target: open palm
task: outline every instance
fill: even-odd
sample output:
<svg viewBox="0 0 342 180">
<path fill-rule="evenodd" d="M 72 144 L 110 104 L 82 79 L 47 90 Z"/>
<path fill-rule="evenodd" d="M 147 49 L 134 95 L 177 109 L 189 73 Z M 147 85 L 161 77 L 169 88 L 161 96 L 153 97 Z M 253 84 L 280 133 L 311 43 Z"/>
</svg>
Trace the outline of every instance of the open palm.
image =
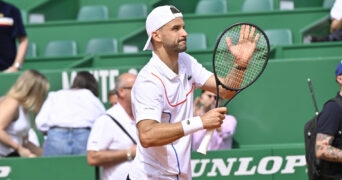
<svg viewBox="0 0 342 180">
<path fill-rule="evenodd" d="M 228 36 L 226 39 L 226 42 L 229 50 L 233 55 L 235 58 L 235 63 L 236 63 L 240 66 L 246 68 L 248 64 L 248 61 L 251 57 L 252 56 L 259 38 L 261 34 L 255 34 L 255 27 L 250 28 L 250 26 L 248 25 L 242 25 L 240 32 L 239 42 L 235 45 L 233 45 L 231 40 Z"/>
</svg>

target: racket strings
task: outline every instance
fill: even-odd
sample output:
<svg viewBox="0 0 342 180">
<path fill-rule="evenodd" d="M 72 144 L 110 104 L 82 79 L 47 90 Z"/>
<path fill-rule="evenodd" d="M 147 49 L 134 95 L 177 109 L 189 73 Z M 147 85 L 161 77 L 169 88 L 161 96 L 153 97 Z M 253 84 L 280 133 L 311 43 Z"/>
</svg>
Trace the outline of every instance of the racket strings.
<svg viewBox="0 0 342 180">
<path fill-rule="evenodd" d="M 213 69 L 217 85 L 216 94 L 219 94 L 219 86 L 232 91 L 227 92 L 232 93 L 229 99 L 225 102 L 225 106 L 243 89 L 252 84 L 261 74 L 265 68 L 269 57 L 269 44 L 264 32 L 256 26 L 248 23 L 239 23 L 229 27 L 223 32 L 218 40 L 214 50 L 213 59 Z M 205 135 L 197 151 L 203 154 L 206 154 L 207 148 L 211 139 L 213 132 L 212 130 L 208 130 Z M 241 44 L 237 44 L 240 40 L 240 43 L 245 42 L 244 47 L 248 48 L 241 48 Z M 230 50 L 234 52 L 235 56 L 240 56 L 235 59 L 234 55 L 230 51 Z M 216 102 L 216 108 L 219 103 L 218 98 Z M 249 26 L 256 27 L 249 29 L 245 29 L 251 27 Z M 248 58 L 248 64 L 245 63 Z"/>
<path fill-rule="evenodd" d="M 218 42 L 214 56 L 214 71 L 221 81 L 220 83 L 227 89 L 233 89 L 237 90 L 242 89 L 248 86 L 253 83 L 262 72 L 266 64 L 268 59 L 269 47 L 267 40 L 263 33 L 257 28 L 255 30 L 255 34 L 259 34 L 260 36 L 256 45 L 256 47 L 251 58 L 249 59 L 247 67 L 244 73 L 240 74 L 236 73 L 236 74 L 231 73 L 233 69 L 237 63 L 234 56 L 229 50 L 226 42 L 226 38 L 230 38 L 232 43 L 235 45 L 239 43 L 241 25 L 238 25 L 231 28 L 224 32 L 220 38 L 219 42 Z M 242 82 L 238 81 L 242 78 Z M 239 50 L 242 51 L 243 49 Z"/>
<path fill-rule="evenodd" d="M 229 77 L 227 76 L 223 78 L 224 84 L 228 85 L 229 84 L 231 88 L 237 89 L 240 88 L 241 84 L 240 82 L 239 84 L 240 79 L 244 78 L 243 77 L 243 74 L 239 73 L 236 73 L 236 71 L 232 71 L 231 77 L 230 75 Z"/>
</svg>

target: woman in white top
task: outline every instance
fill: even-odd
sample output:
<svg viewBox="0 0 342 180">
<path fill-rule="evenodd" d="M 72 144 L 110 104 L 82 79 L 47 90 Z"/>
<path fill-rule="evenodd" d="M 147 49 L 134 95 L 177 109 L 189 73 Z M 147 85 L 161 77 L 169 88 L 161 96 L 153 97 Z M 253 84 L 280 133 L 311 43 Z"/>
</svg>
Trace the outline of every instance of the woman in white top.
<svg viewBox="0 0 342 180">
<path fill-rule="evenodd" d="M 92 126 L 96 118 L 105 112 L 105 107 L 98 97 L 99 92 L 97 81 L 91 73 L 85 71 L 77 72 L 77 74 L 70 89 L 64 89 L 54 92 L 50 92 L 48 96 L 36 118 L 36 125 L 37 129 L 43 132 L 46 136 L 43 146 L 43 156 L 86 155 L 86 150 L 87 140 Z"/>
<path fill-rule="evenodd" d="M 34 152 L 30 147 L 38 148 L 34 144 L 28 141 L 28 135 L 30 128 L 30 121 L 29 114 L 32 113 L 36 114 L 40 108 L 43 103 L 50 86 L 45 76 L 37 71 L 33 70 L 27 70 L 17 79 L 16 83 L 12 86 L 8 92 L 0 101 L 0 157 L 14 157 L 18 156 L 25 157 L 34 157 L 40 154 Z"/>
</svg>

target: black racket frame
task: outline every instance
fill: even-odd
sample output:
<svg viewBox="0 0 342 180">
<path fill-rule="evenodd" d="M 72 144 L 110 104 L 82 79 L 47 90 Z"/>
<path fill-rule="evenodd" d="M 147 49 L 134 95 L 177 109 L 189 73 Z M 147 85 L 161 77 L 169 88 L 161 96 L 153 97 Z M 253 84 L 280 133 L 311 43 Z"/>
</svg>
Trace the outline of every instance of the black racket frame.
<svg viewBox="0 0 342 180">
<path fill-rule="evenodd" d="M 246 22 L 240 22 L 232 25 L 225 29 L 220 35 L 217 41 L 216 42 L 215 47 L 213 53 L 212 62 L 213 68 L 213 72 L 215 77 L 216 85 L 216 95 L 219 97 L 219 88 L 220 85 L 227 90 L 236 91 L 236 93 L 229 99 L 225 102 L 224 106 L 228 106 L 227 105 L 237 94 L 243 90 L 248 87 L 256 81 L 264 71 L 268 62 L 270 55 L 270 47 L 269 40 L 265 32 L 258 26 L 252 23 Z M 250 83 L 245 86 L 241 88 L 230 88 L 228 87 L 219 80 L 216 70 L 215 65 L 215 59 L 217 51 L 217 49 L 222 39 L 222 38 L 226 33 L 228 31 L 233 28 L 237 26 L 241 26 L 243 25 L 248 25 L 251 27 L 255 27 L 255 29 L 261 33 L 260 37 L 264 37 L 266 41 L 267 45 L 267 56 L 264 64 L 262 69 L 256 77 Z M 219 98 L 216 98 L 216 107 L 218 107 Z"/>
</svg>

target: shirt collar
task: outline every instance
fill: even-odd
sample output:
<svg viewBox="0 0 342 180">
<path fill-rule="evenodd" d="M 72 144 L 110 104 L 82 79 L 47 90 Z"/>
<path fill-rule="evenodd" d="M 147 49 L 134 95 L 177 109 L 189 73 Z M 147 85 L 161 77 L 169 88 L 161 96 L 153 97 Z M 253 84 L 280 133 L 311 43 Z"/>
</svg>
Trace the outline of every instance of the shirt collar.
<svg viewBox="0 0 342 180">
<path fill-rule="evenodd" d="M 152 54 L 152 58 L 151 60 L 153 64 L 159 72 L 160 74 L 165 76 L 170 80 L 171 80 L 177 77 L 178 75 L 171 70 L 153 51 Z M 181 74 L 180 67 L 179 68 L 179 74 Z M 179 63 L 178 61 L 178 65 L 179 67 Z"/>
</svg>

